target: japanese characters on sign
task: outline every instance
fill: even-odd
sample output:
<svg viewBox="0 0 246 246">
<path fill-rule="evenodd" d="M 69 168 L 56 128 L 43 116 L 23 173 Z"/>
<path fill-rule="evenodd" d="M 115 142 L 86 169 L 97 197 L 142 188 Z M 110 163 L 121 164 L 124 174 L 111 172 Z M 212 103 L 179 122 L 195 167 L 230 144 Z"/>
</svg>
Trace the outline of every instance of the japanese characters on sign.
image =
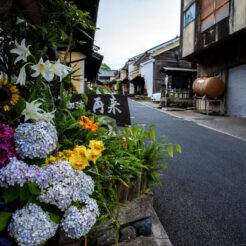
<svg viewBox="0 0 246 246">
<path fill-rule="evenodd" d="M 110 116 L 110 117 L 115 119 L 118 126 L 123 126 L 132 124 L 131 123 L 130 119 L 130 115 L 127 97 L 122 95 L 104 95 L 98 94 L 96 95 L 88 94 L 88 102 L 86 105 L 86 110 L 89 110 L 94 113 L 100 115 L 105 115 Z M 72 99 L 71 98 L 71 103 L 77 103 L 82 100 L 80 95 L 74 95 Z"/>
</svg>

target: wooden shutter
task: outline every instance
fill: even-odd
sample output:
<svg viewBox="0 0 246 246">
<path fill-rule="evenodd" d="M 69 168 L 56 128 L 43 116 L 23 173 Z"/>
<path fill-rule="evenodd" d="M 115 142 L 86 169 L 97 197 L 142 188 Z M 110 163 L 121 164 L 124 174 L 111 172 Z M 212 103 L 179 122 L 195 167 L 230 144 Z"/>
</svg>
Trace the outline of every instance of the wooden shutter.
<svg viewBox="0 0 246 246">
<path fill-rule="evenodd" d="M 217 23 L 223 19 L 229 16 L 229 0 L 215 0 L 215 23 Z"/>
<path fill-rule="evenodd" d="M 203 20 L 213 13 L 214 9 L 214 0 L 202 0 L 201 9 L 201 19 Z"/>
<path fill-rule="evenodd" d="M 202 0 L 201 5 L 201 31 L 205 31 L 207 29 L 220 21 L 228 16 L 229 16 L 229 4 L 230 0 Z"/>
</svg>

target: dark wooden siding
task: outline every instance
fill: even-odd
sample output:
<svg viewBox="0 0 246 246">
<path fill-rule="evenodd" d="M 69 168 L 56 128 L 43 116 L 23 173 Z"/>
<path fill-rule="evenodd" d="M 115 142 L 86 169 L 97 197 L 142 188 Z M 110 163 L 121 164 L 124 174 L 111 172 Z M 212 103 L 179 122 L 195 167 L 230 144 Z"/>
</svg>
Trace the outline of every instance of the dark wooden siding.
<svg viewBox="0 0 246 246">
<path fill-rule="evenodd" d="M 230 38 L 226 40 L 222 43 L 220 43 L 194 55 L 195 60 L 197 61 L 205 67 L 210 68 L 214 72 L 218 72 L 225 68 L 227 68 L 235 66 L 241 64 L 246 63 L 246 32 L 245 30 Z"/>
<path fill-rule="evenodd" d="M 153 89 L 153 93 L 158 92 L 160 92 L 161 88 L 161 84 L 162 86 L 164 83 L 165 73 L 164 75 L 161 71 L 161 68 L 165 66 L 168 67 L 174 67 L 191 68 L 195 68 L 195 66 L 191 63 L 184 60 L 179 60 L 179 56 L 178 51 L 179 51 L 179 47 L 178 47 L 163 53 L 155 57 L 154 56 L 155 61 L 154 66 L 154 75 L 153 79 L 154 83 Z"/>
</svg>

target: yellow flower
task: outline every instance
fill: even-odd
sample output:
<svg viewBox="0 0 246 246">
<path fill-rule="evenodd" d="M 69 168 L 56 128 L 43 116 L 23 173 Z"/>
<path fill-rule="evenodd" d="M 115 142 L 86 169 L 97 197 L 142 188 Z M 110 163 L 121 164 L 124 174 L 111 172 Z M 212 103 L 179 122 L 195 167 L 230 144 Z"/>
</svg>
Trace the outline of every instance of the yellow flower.
<svg viewBox="0 0 246 246">
<path fill-rule="evenodd" d="M 98 151 L 94 149 L 93 148 L 90 152 L 90 156 L 89 160 L 93 161 L 94 165 L 95 164 L 97 159 L 102 155 L 102 152 L 100 151 Z"/>
<path fill-rule="evenodd" d="M 51 155 L 45 159 L 45 164 L 48 165 L 52 165 L 57 161 L 59 160 L 55 157 Z"/>
<path fill-rule="evenodd" d="M 105 148 L 103 142 L 104 141 L 90 140 L 89 145 L 89 146 L 93 151 L 98 152 L 103 152 L 101 151 L 105 150 Z"/>
<path fill-rule="evenodd" d="M 94 121 L 89 119 L 89 118 L 85 116 L 81 116 L 81 121 L 78 122 L 79 125 L 83 126 L 85 130 L 90 130 L 94 133 L 95 133 L 98 126 L 98 125 L 94 123 Z"/>
<path fill-rule="evenodd" d="M 68 151 L 68 160 L 70 164 L 71 164 L 74 169 L 81 170 L 85 168 L 87 166 L 89 166 L 88 160 L 90 156 L 90 150 L 86 149 L 86 147 L 84 146 L 76 146 L 73 151 Z"/>
<path fill-rule="evenodd" d="M 18 89 L 17 90 L 16 86 L 12 86 L 8 85 L 8 80 L 6 79 L 1 78 L 0 81 L 0 107 L 3 107 L 4 112 L 5 111 L 9 111 L 11 105 L 15 105 L 18 101 L 19 100 Z"/>
</svg>

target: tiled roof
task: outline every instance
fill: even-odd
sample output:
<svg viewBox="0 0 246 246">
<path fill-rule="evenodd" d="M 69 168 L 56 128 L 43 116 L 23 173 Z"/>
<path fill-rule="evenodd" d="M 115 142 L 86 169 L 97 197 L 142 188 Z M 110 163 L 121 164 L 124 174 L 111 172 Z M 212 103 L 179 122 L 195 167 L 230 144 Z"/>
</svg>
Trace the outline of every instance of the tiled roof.
<svg viewBox="0 0 246 246">
<path fill-rule="evenodd" d="M 97 74 L 101 77 L 111 77 L 116 76 L 117 70 L 99 70 L 99 74 Z"/>
</svg>

